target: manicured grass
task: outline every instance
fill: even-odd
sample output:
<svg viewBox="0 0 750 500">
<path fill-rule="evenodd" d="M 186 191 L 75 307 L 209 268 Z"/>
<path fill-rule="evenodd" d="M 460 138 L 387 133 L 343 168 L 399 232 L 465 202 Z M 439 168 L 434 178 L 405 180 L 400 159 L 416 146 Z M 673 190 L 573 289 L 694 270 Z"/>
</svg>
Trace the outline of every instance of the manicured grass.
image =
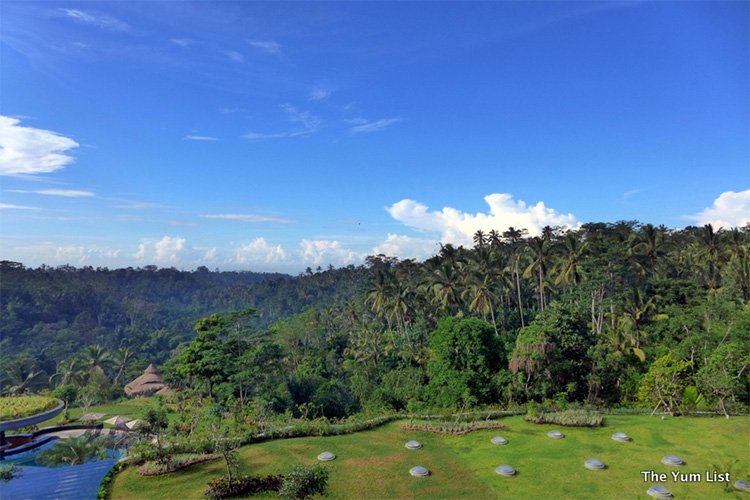
<svg viewBox="0 0 750 500">
<path fill-rule="evenodd" d="M 324 450 L 337 454 L 337 460 L 324 464 L 330 468 L 329 496 L 337 498 L 647 498 L 646 489 L 655 483 L 642 479 L 642 469 L 668 474 L 669 480 L 664 483 L 678 498 L 743 498 L 739 492 L 725 492 L 724 483 L 705 483 L 706 471 L 732 472 L 732 480 L 750 477 L 750 455 L 748 451 L 750 419 L 625 416 L 606 416 L 604 428 L 561 428 L 566 438 L 558 440 L 549 439 L 545 434 L 556 426 L 531 424 L 520 417 L 503 418 L 506 428 L 499 430 L 482 430 L 459 436 L 450 436 L 400 430 L 400 422 L 393 422 L 377 429 L 344 436 L 298 438 L 265 442 L 243 447 L 240 452 L 243 473 L 256 475 L 283 474 L 295 465 L 317 463 L 315 456 Z M 155 477 L 139 477 L 135 467 L 126 468 L 113 482 L 113 499 L 201 498 L 207 482 L 223 473 L 223 461 L 195 465 L 174 474 Z M 699 483 L 672 482 L 670 471 L 701 474 L 705 480 Z M 684 467 L 668 467 L 659 462 L 665 454 L 675 454 L 687 462 Z M 432 477 L 421 479 L 410 477 L 407 471 L 417 464 L 432 470 Z M 583 466 L 584 460 L 596 457 L 608 466 L 604 471 L 588 471 Z M 519 475 L 509 478 L 498 476 L 493 469 L 506 463 L 517 469 Z M 625 432 L 634 439 L 628 443 L 614 442 L 610 437 L 616 431 Z M 417 439 L 425 446 L 420 450 L 407 450 L 403 444 L 410 439 Z M 508 445 L 491 445 L 490 438 L 499 434 L 510 440 Z"/>
<path fill-rule="evenodd" d="M 137 398 L 108 404 L 104 405 L 92 406 L 84 412 L 83 408 L 70 408 L 69 411 L 71 421 L 75 421 L 86 413 L 105 413 L 106 415 L 101 420 L 105 420 L 117 415 L 121 415 L 133 419 L 142 417 L 150 406 L 156 406 L 156 398 Z M 63 413 L 43 424 L 46 427 L 61 424 L 63 420 Z"/>
<path fill-rule="evenodd" d="M 27 396 L 10 396 L 0 397 L 0 421 L 6 421 L 18 419 L 31 416 L 57 407 L 60 403 L 55 398 L 47 396 L 29 395 Z"/>
</svg>

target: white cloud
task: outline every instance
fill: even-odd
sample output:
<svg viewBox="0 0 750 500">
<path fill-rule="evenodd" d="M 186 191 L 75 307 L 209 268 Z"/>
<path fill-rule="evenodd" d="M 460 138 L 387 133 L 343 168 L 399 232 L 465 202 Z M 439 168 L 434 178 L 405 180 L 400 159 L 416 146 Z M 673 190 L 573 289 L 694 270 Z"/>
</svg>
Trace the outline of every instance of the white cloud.
<svg viewBox="0 0 750 500">
<path fill-rule="evenodd" d="M 372 252 L 374 255 L 383 254 L 387 256 L 394 256 L 402 259 L 411 258 L 419 260 L 424 260 L 436 254 L 439 249 L 439 241 L 432 239 L 416 238 L 404 235 L 400 235 L 389 233 L 386 240 L 373 248 Z"/>
<path fill-rule="evenodd" d="M 220 139 L 213 137 L 209 136 L 195 135 L 189 135 L 184 137 L 184 140 L 201 141 L 217 141 Z"/>
<path fill-rule="evenodd" d="M 473 242 L 473 234 L 480 229 L 486 232 L 493 229 L 504 232 L 510 226 L 527 229 L 530 235 L 538 235 L 545 225 L 575 227 L 580 224 L 573 214 L 562 214 L 551 208 L 547 208 L 542 201 L 530 206 L 521 200 L 515 201 L 511 194 L 495 193 L 483 198 L 489 206 L 489 213 L 470 214 L 451 207 L 445 207 L 440 211 L 430 211 L 427 206 L 416 201 L 407 199 L 399 201 L 386 209 L 393 218 L 414 229 L 439 234 L 442 242 L 457 245 L 471 246 Z"/>
<path fill-rule="evenodd" d="M 714 201 L 712 205 L 695 215 L 686 217 L 701 225 L 710 224 L 716 229 L 720 227 L 728 228 L 745 226 L 744 225 L 750 223 L 750 189 L 737 192 L 731 191 L 723 192 Z"/>
<path fill-rule="evenodd" d="M 275 245 L 269 244 L 263 237 L 259 237 L 251 242 L 241 246 L 235 251 L 235 263 L 239 264 L 256 263 L 277 263 L 284 262 L 287 258 L 287 254 L 281 245 Z"/>
<path fill-rule="evenodd" d="M 262 223 L 266 222 L 277 223 L 292 223 L 293 221 L 289 219 L 279 217 L 250 214 L 207 214 L 200 217 L 211 219 L 236 220 L 244 222 L 257 222 Z"/>
<path fill-rule="evenodd" d="M 352 120 L 356 125 L 350 128 L 350 132 L 355 134 L 362 133 L 371 133 L 379 131 L 401 121 L 401 118 L 396 117 L 392 118 L 386 118 L 371 122 L 361 118 Z"/>
<path fill-rule="evenodd" d="M 265 133 L 249 132 L 243 135 L 243 138 L 254 140 L 267 139 L 273 139 L 291 137 L 306 136 L 315 133 L 319 128 L 321 124 L 321 119 L 307 111 L 301 111 L 289 104 L 283 104 L 281 107 L 287 115 L 288 120 L 293 124 L 298 126 L 293 129 L 288 131 L 276 133 Z"/>
<path fill-rule="evenodd" d="M 6 190 L 9 192 L 24 193 L 37 194 L 49 196 L 74 197 L 90 197 L 95 195 L 95 193 L 88 191 L 83 190 L 61 189 L 42 189 L 40 190 Z"/>
<path fill-rule="evenodd" d="M 127 32 L 131 29 L 128 24 L 107 14 L 95 12 L 88 12 L 77 9 L 61 8 L 57 10 L 67 17 L 78 23 L 94 26 L 113 31 Z"/>
<path fill-rule="evenodd" d="M 36 174 L 53 172 L 62 168 L 74 161 L 73 157 L 66 155 L 65 151 L 76 148 L 80 145 L 73 140 L 47 130 L 20 126 L 18 119 L 0 115 L 0 175 L 7 175 Z"/>
<path fill-rule="evenodd" d="M 181 47 L 185 48 L 189 46 L 193 43 L 194 43 L 193 40 L 186 38 L 171 38 L 169 41 Z"/>
<path fill-rule="evenodd" d="M 360 263 L 365 256 L 362 254 L 346 248 L 338 240 L 308 240 L 306 239 L 301 241 L 300 246 L 301 250 L 300 255 L 303 262 L 308 263 L 312 263 L 316 265 L 331 264 L 335 266 L 339 266 Z"/>
<path fill-rule="evenodd" d="M 239 52 L 235 51 L 225 51 L 225 55 L 232 61 L 236 63 L 244 63 L 245 59 L 244 55 Z"/>
<path fill-rule="evenodd" d="M 175 262 L 179 261 L 180 254 L 185 248 L 186 242 L 186 238 L 165 236 L 154 244 L 155 258 L 158 261 Z"/>
<path fill-rule="evenodd" d="M 5 210 L 40 210 L 39 208 L 35 207 L 19 205 L 12 204 L 0 203 L 0 209 Z"/>
<path fill-rule="evenodd" d="M 160 263 L 176 263 L 180 262 L 182 253 L 186 250 L 187 247 L 185 238 L 177 236 L 169 236 L 165 235 L 156 242 L 146 241 L 140 243 L 136 252 L 133 257 L 138 260 L 143 260 L 152 261 Z"/>
<path fill-rule="evenodd" d="M 7 256 L 12 260 L 17 260 L 21 258 L 26 265 L 74 265 L 78 266 L 87 265 L 102 265 L 109 266 L 122 255 L 120 250 L 107 247 L 92 247 L 83 245 L 67 244 L 56 244 L 48 242 L 7 248 L 3 248 L 3 259 Z"/>
<path fill-rule="evenodd" d="M 310 100 L 316 101 L 323 100 L 329 97 L 332 93 L 331 91 L 325 88 L 321 87 L 314 87 L 310 93 Z"/>
<path fill-rule="evenodd" d="M 276 42 L 271 40 L 263 41 L 251 40 L 247 40 L 247 43 L 252 47 L 270 54 L 279 54 L 281 51 L 281 45 Z"/>
</svg>

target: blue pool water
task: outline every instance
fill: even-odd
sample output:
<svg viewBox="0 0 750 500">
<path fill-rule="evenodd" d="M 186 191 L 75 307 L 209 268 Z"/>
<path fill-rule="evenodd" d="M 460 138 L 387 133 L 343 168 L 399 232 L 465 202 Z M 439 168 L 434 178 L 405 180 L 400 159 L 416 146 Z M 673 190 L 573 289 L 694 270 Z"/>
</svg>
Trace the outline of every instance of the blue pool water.
<svg viewBox="0 0 750 500">
<path fill-rule="evenodd" d="M 7 464 L 16 463 L 19 475 L 8 482 L 0 482 L 0 500 L 40 500 L 45 499 L 80 500 L 95 500 L 102 480 L 107 473 L 124 454 L 124 450 L 110 450 L 110 457 L 104 460 L 91 461 L 85 464 L 54 467 L 43 466 L 36 463 L 35 458 L 42 451 L 54 445 L 53 441 L 36 449 L 9 457 L 1 463 Z"/>
</svg>

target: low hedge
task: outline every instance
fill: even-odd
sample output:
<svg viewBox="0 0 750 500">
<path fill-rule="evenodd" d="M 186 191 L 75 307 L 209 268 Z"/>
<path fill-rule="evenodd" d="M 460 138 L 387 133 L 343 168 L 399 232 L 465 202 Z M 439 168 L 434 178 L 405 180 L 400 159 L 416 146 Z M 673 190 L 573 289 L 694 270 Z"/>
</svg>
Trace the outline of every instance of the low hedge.
<svg viewBox="0 0 750 500">
<path fill-rule="evenodd" d="M 240 476 L 231 479 L 227 476 L 223 476 L 217 479 L 210 481 L 204 495 L 210 499 L 221 499 L 234 497 L 242 495 L 247 496 L 263 492 L 276 492 L 280 490 L 284 480 L 284 476 L 272 475 L 262 477 Z"/>
</svg>

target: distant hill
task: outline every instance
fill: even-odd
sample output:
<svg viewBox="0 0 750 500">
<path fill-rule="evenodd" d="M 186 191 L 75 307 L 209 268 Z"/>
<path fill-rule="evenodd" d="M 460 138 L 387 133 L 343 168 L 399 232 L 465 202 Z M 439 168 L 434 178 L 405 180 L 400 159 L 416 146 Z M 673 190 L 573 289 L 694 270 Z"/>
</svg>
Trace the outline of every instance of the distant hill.
<svg viewBox="0 0 750 500">
<path fill-rule="evenodd" d="M 255 307 L 258 312 L 255 326 L 261 330 L 277 319 L 298 313 L 309 307 L 321 308 L 346 302 L 361 290 L 368 271 L 363 267 L 351 267 L 314 272 L 309 271 L 296 277 L 280 273 L 226 272 L 211 271 L 204 267 L 189 271 L 152 267 L 114 269 L 70 266 L 29 268 L 18 262 L 2 261 L 0 265 L 0 354 L 29 352 L 47 373 L 54 373 L 56 363 L 88 345 L 99 344 L 111 350 L 128 346 L 142 357 L 157 362 L 167 358 L 173 349 L 193 336 L 193 322 L 205 315 Z"/>
</svg>

